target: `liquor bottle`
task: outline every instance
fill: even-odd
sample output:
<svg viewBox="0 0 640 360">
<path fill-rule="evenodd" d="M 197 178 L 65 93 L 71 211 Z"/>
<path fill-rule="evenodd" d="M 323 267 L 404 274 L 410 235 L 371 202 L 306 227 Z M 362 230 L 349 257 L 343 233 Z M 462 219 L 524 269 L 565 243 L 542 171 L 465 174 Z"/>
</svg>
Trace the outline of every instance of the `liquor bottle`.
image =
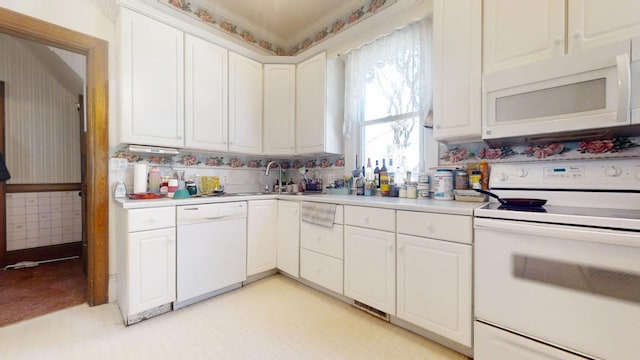
<svg viewBox="0 0 640 360">
<path fill-rule="evenodd" d="M 388 173 L 389 183 L 391 185 L 395 185 L 396 183 L 395 174 L 395 169 L 393 166 L 393 159 L 389 159 L 389 168 L 387 172 Z"/>
<path fill-rule="evenodd" d="M 383 164 L 379 174 L 380 178 L 380 188 L 382 196 L 388 196 L 389 192 L 389 179 L 387 169 L 385 163 L 385 159 L 383 159 Z"/>
<path fill-rule="evenodd" d="M 374 170 L 374 180 L 376 184 L 376 188 L 380 188 L 380 169 L 378 165 L 378 160 L 376 160 L 376 166 Z"/>
<path fill-rule="evenodd" d="M 396 182 L 398 186 L 404 185 L 403 184 L 408 181 L 405 178 L 406 175 L 403 167 L 399 165 L 399 166 L 396 167 L 395 175 L 396 173 Z"/>
<path fill-rule="evenodd" d="M 368 158 L 366 169 L 364 173 L 365 175 L 365 180 L 368 181 L 372 181 L 374 180 L 374 176 L 373 169 L 372 167 L 370 158 Z"/>
</svg>

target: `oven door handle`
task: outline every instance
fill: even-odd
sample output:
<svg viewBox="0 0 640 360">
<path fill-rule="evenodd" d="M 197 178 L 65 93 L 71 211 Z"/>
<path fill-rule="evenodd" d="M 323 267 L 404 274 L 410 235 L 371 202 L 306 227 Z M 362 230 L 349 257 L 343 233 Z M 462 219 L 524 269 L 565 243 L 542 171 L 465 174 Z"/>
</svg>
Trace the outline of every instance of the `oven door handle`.
<svg viewBox="0 0 640 360">
<path fill-rule="evenodd" d="M 636 247 L 640 247 L 640 243 L 637 232 L 631 232 L 576 226 L 572 226 L 548 224 L 537 224 L 518 221 L 478 218 L 474 218 L 474 230 L 482 230 L 493 231 L 517 234 L 525 234 L 540 237 L 565 239 L 570 240 Z"/>
</svg>

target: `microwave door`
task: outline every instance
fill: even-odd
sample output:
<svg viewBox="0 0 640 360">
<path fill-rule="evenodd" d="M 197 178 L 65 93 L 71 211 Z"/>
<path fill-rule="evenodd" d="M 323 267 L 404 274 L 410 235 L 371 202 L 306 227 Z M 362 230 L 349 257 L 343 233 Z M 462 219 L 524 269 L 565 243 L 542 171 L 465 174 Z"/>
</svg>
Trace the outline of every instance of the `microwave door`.
<svg viewBox="0 0 640 360">
<path fill-rule="evenodd" d="M 579 55 L 567 55 L 560 58 L 486 75 L 483 84 L 483 102 L 485 106 L 483 114 L 483 140 L 557 133 L 563 133 L 603 128 L 630 123 L 630 77 L 629 42 L 625 42 L 626 46 L 619 44 L 605 52 L 601 51 L 592 56 L 587 53 L 597 49 L 586 50 Z"/>
</svg>

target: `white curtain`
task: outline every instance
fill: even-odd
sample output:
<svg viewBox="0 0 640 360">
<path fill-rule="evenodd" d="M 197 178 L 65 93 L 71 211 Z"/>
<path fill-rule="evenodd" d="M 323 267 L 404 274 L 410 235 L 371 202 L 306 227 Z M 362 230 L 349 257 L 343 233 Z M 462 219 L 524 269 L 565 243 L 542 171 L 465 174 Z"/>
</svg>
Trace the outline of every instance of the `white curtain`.
<svg viewBox="0 0 640 360">
<path fill-rule="evenodd" d="M 410 57 L 412 64 L 408 67 L 417 66 L 418 86 L 412 90 L 419 92 L 419 105 L 420 119 L 426 119 L 432 104 L 431 47 L 431 22 L 430 18 L 425 18 L 358 48 L 350 51 L 347 55 L 346 66 L 345 109 L 343 131 L 346 143 L 345 151 L 346 169 L 351 169 L 362 166 L 362 161 L 350 164 L 350 160 L 355 158 L 355 154 L 359 153 L 357 147 L 360 142 L 359 125 L 363 120 L 365 101 L 365 89 L 368 79 L 372 77 L 374 67 L 379 66 L 382 59 L 388 64 L 394 64 L 398 58 L 398 54 L 409 49 L 420 48 L 419 57 Z"/>
</svg>

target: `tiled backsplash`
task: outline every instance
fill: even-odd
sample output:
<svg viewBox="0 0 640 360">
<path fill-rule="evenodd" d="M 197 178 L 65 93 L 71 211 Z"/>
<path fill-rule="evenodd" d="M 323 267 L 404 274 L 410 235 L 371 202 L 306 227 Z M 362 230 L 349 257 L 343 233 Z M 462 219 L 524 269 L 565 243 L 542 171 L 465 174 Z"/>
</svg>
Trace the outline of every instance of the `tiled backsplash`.
<svg viewBox="0 0 640 360">
<path fill-rule="evenodd" d="M 133 163 L 145 163 L 151 166 L 157 166 L 163 175 L 172 175 L 175 170 L 185 170 L 185 180 L 197 180 L 198 175 L 210 176 L 215 175 L 219 176 L 227 192 L 261 191 L 267 183 L 271 188 L 277 178 L 277 171 L 273 172 L 268 176 L 265 175 L 266 166 L 271 159 L 251 157 L 234 156 L 203 153 L 186 152 L 172 157 L 129 153 L 119 149 L 112 149 L 111 153 L 113 158 L 124 158 L 128 160 L 129 164 L 126 172 L 110 172 L 110 181 L 112 186 L 118 181 L 124 181 L 129 191 L 131 191 L 133 182 Z M 306 174 L 308 178 L 320 177 L 325 185 L 331 179 L 339 179 L 345 175 L 344 158 L 339 155 L 292 159 L 272 159 L 279 162 L 286 174 L 287 179 L 291 179 L 297 184 L 302 178 L 297 169 L 303 166 L 308 170 Z"/>
<path fill-rule="evenodd" d="M 6 194 L 7 229 L 6 239 L 7 251 L 9 251 L 81 241 L 82 224 L 81 199 L 77 191 L 64 191 L 62 192 L 13 193 Z"/>
</svg>

